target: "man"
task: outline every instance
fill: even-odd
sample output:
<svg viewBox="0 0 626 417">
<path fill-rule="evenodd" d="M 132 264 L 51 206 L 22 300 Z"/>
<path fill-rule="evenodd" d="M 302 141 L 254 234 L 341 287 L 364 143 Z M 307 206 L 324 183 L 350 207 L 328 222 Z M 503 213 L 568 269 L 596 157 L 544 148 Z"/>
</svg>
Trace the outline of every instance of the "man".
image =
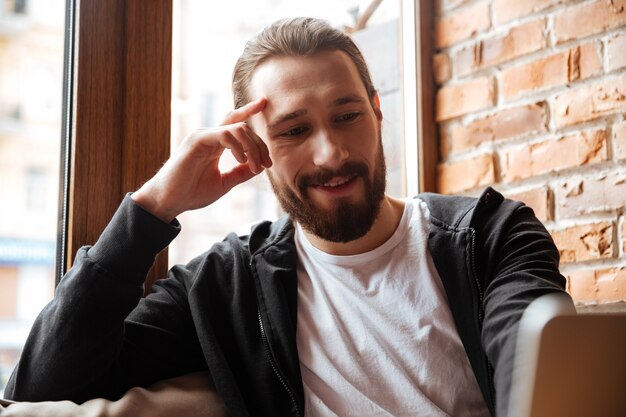
<svg viewBox="0 0 626 417">
<path fill-rule="evenodd" d="M 549 235 L 527 206 L 510 201 L 488 188 L 479 199 L 426 195 L 401 201 L 385 195 L 385 165 L 381 140 L 382 115 L 379 100 L 360 52 L 347 36 L 318 20 L 301 18 L 276 22 L 248 43 L 234 70 L 233 85 L 236 107 L 221 126 L 192 133 L 157 174 L 124 201 L 95 246 L 79 249 L 73 269 L 60 282 L 56 296 L 37 319 L 6 393 L 19 401 L 70 399 L 79 403 L 95 397 L 117 398 L 130 388 L 208 368 L 229 415 L 427 415 L 482 416 L 506 411 L 517 323 L 525 306 L 542 294 L 563 290 L 564 280 L 558 271 L 558 253 Z M 180 231 L 175 217 L 184 211 L 210 205 L 235 186 L 266 170 L 287 218 L 258 224 L 247 237 L 231 235 L 185 266 L 175 266 L 148 297 L 141 298 L 143 278 L 155 257 Z M 220 172 L 218 162 L 227 148 L 241 164 L 227 172 Z"/>
</svg>

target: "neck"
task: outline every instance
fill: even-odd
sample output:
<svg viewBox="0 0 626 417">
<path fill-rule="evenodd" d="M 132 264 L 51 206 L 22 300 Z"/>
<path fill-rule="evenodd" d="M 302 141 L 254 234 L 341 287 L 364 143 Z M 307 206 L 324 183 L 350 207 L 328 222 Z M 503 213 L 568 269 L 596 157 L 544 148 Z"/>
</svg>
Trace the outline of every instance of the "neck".
<svg viewBox="0 0 626 417">
<path fill-rule="evenodd" d="M 404 208 L 404 201 L 385 195 L 381 203 L 380 211 L 369 232 L 360 238 L 349 242 L 344 243 L 330 242 L 322 239 L 304 230 L 304 233 L 309 240 L 316 248 L 329 254 L 343 256 L 354 255 L 370 251 L 381 245 L 391 237 L 397 228 L 400 222 Z"/>
</svg>

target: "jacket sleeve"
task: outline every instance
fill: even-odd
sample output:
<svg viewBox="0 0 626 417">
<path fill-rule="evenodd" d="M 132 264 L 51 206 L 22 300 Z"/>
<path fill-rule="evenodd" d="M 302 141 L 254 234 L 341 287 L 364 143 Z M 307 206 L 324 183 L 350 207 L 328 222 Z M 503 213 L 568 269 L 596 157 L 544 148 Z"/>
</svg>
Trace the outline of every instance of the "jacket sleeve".
<svg viewBox="0 0 626 417">
<path fill-rule="evenodd" d="M 170 224 L 164 223 L 139 207 L 127 196 L 94 247 L 82 247 L 78 252 L 73 266 L 58 285 L 54 298 L 42 311 L 35 322 L 5 392 L 7 398 L 22 401 L 69 400 L 79 403 L 98 397 L 116 399 L 130 387 L 147 385 L 153 382 L 202 368 L 202 360 L 186 297 L 184 282 L 174 275 L 157 283 L 152 294 L 143 299 L 143 281 L 156 255 L 178 234 L 180 227 L 176 221 Z"/>
<path fill-rule="evenodd" d="M 565 279 L 559 272 L 559 253 L 550 235 L 529 207 L 505 199 L 504 205 L 518 204 L 513 213 L 499 224 L 497 215 L 492 218 L 491 230 L 497 230 L 497 233 L 488 233 L 483 240 L 483 250 L 496 256 L 482 261 L 483 276 L 492 277 L 486 284 L 483 303 L 484 315 L 482 334 L 482 342 L 490 362 L 493 366 L 496 398 L 496 415 L 505 416 L 508 411 L 508 407 L 515 350 L 519 321 L 525 308 L 535 299 L 550 292 L 564 292 Z"/>
</svg>

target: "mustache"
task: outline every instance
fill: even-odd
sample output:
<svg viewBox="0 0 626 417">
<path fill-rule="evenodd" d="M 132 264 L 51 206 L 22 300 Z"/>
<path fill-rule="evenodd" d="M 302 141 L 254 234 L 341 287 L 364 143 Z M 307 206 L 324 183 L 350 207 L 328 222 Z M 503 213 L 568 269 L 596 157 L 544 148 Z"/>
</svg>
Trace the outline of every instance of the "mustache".
<svg viewBox="0 0 626 417">
<path fill-rule="evenodd" d="M 318 168 L 315 172 L 304 174 L 297 179 L 297 186 L 302 190 L 309 186 L 323 184 L 335 177 L 352 177 L 361 176 L 367 178 L 369 174 L 369 168 L 364 162 L 351 161 L 346 163 L 336 170 L 332 170 L 325 168 Z"/>
</svg>

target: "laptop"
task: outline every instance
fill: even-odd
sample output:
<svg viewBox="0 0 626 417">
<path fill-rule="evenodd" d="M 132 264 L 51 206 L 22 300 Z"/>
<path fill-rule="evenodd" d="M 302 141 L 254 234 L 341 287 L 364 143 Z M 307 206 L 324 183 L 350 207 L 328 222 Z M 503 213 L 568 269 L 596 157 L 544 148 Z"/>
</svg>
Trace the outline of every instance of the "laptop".
<svg viewBox="0 0 626 417">
<path fill-rule="evenodd" d="M 577 315 L 570 298 L 562 294 L 556 293 L 541 297 L 533 302 L 525 311 L 520 322 L 512 380 L 508 417 L 626 417 L 626 314 L 595 314 Z"/>
</svg>

